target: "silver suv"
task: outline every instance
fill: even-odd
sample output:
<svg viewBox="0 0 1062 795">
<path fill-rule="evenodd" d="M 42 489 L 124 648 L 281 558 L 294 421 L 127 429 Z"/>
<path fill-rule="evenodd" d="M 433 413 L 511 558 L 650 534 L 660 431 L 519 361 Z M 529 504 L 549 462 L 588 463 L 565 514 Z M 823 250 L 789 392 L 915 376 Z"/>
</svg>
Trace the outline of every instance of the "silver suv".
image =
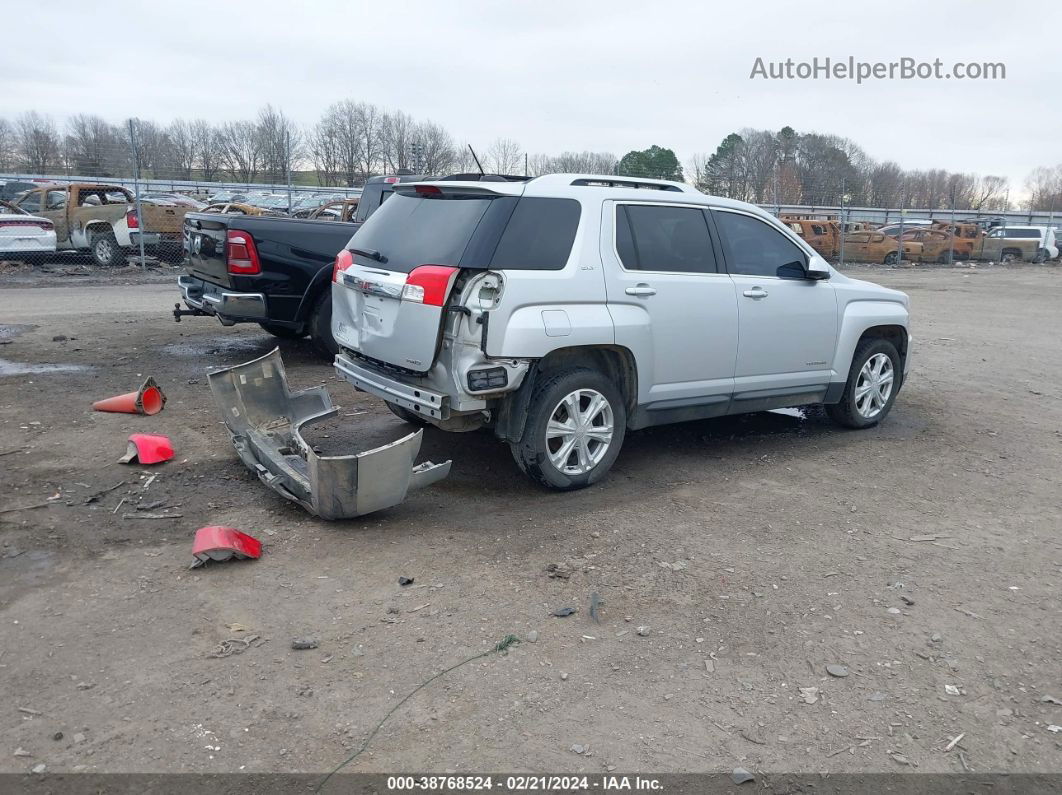
<svg viewBox="0 0 1062 795">
<path fill-rule="evenodd" d="M 776 219 L 750 204 L 705 195 L 681 183 L 602 176 L 556 174 L 523 181 L 427 182 L 396 185 L 394 195 L 364 224 L 336 260 L 333 282 L 333 334 L 340 348 L 336 372 L 358 388 L 382 398 L 399 418 L 456 432 L 488 427 L 510 446 L 519 467 L 540 484 L 557 489 L 577 489 L 601 480 L 616 459 L 627 431 L 666 423 L 820 403 L 834 420 L 852 429 L 874 426 L 887 415 L 910 368 L 909 303 L 906 294 L 841 275 Z"/>
</svg>

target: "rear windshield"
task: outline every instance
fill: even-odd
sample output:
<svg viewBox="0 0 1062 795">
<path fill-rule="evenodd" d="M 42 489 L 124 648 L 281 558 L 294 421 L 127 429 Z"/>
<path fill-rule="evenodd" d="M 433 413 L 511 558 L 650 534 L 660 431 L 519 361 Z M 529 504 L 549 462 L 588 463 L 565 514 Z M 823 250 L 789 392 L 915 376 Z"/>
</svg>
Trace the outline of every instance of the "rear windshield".
<svg viewBox="0 0 1062 795">
<path fill-rule="evenodd" d="M 376 265 L 390 271 L 407 272 L 423 264 L 458 265 L 475 230 L 491 202 L 490 198 L 427 199 L 395 194 L 367 220 L 350 241 L 347 248 L 378 251 L 386 260 L 380 261 L 357 255 L 358 262 L 365 265 Z"/>
<path fill-rule="evenodd" d="M 390 192 L 389 198 L 365 223 L 348 244 L 349 249 L 372 250 L 385 257 L 385 262 L 355 254 L 360 264 L 406 273 L 419 265 L 434 264 L 473 268 L 556 270 L 566 266 L 579 224 L 580 204 L 575 200 L 531 197 L 479 196 L 425 198 Z"/>
</svg>

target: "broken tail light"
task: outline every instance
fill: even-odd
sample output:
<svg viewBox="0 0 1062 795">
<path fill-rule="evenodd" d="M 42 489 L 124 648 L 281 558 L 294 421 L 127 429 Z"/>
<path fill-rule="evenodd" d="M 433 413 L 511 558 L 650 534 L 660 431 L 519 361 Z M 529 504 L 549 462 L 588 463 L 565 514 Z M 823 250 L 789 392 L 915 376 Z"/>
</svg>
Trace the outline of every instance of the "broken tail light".
<svg viewBox="0 0 1062 795">
<path fill-rule="evenodd" d="M 226 258 L 228 272 L 232 274 L 245 275 L 255 275 L 261 273 L 261 265 L 253 237 L 248 233 L 241 230 L 235 230 L 229 229 L 226 236 Z"/>
<path fill-rule="evenodd" d="M 402 291 L 402 300 L 434 306 L 442 307 L 445 303 L 450 287 L 459 269 L 454 267 L 437 265 L 422 265 L 410 271 Z"/>
<path fill-rule="evenodd" d="M 340 278 L 340 274 L 353 264 L 353 257 L 351 251 L 344 249 L 337 254 L 333 267 L 332 282 L 339 282 Z"/>
</svg>

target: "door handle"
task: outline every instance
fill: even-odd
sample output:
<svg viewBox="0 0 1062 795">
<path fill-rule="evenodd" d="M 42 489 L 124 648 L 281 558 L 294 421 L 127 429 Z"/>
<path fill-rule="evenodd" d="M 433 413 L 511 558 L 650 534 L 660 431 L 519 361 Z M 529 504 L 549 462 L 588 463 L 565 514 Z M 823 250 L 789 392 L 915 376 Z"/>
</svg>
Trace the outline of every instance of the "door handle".
<svg viewBox="0 0 1062 795">
<path fill-rule="evenodd" d="M 625 290 L 626 294 L 634 296 L 650 296 L 656 294 L 656 290 L 649 285 L 644 283 L 641 283 L 632 287 L 627 287 Z"/>
<path fill-rule="evenodd" d="M 766 298 L 768 294 L 766 290 L 758 286 L 757 286 L 743 292 L 743 296 L 756 299 Z"/>
</svg>

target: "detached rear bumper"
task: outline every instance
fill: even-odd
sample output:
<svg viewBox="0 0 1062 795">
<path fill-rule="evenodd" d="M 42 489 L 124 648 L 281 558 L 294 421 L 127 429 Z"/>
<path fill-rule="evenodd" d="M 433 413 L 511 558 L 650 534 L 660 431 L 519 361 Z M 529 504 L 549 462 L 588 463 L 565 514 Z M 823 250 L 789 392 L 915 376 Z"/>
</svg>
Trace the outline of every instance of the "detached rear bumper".
<svg viewBox="0 0 1062 795">
<path fill-rule="evenodd" d="M 451 462 L 414 464 L 422 443 L 422 429 L 394 442 L 366 452 L 342 456 L 318 456 L 302 438 L 301 429 L 338 413 L 323 386 L 290 393 L 279 348 L 271 353 L 249 362 L 209 374 L 209 384 L 240 459 L 269 487 L 324 519 L 350 518 L 393 506 L 403 501 L 409 490 L 421 488 L 444 478 L 449 473 Z"/>
</svg>

